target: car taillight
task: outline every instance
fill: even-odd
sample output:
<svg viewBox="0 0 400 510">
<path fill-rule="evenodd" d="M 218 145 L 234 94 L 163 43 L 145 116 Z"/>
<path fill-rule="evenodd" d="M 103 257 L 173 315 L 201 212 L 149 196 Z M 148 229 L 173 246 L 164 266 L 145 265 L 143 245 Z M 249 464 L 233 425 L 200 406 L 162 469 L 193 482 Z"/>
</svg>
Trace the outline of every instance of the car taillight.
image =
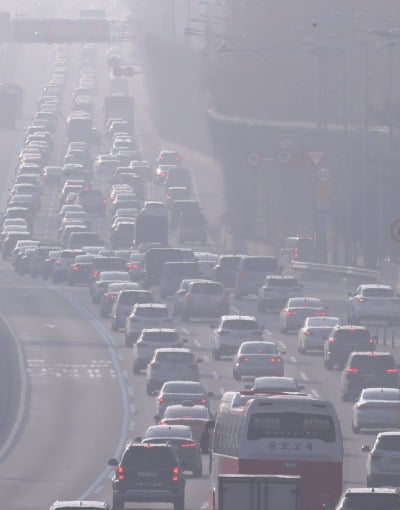
<svg viewBox="0 0 400 510">
<path fill-rule="evenodd" d="M 159 403 L 161 403 L 165 401 L 165 398 L 163 397 L 159 397 L 158 400 Z"/>
<path fill-rule="evenodd" d="M 125 476 L 124 467 L 120 466 L 117 469 L 117 479 L 121 481 L 125 479 Z"/>
<path fill-rule="evenodd" d="M 359 369 L 357 368 L 347 368 L 346 372 L 349 373 L 359 373 Z"/>
<path fill-rule="evenodd" d="M 328 342 L 331 343 L 335 343 L 336 341 L 337 340 L 333 337 L 329 337 L 331 338 L 328 338 Z"/>
<path fill-rule="evenodd" d="M 299 257 L 299 250 L 298 248 L 294 248 L 293 251 L 293 258 L 296 259 Z"/>
<path fill-rule="evenodd" d="M 297 312 L 292 310 L 285 310 L 284 313 L 286 316 L 290 316 L 297 315 Z"/>
<path fill-rule="evenodd" d="M 304 331 L 304 334 L 308 336 L 312 335 L 312 331 L 308 329 Z"/>
<path fill-rule="evenodd" d="M 276 358 L 270 358 L 270 362 L 274 363 L 279 362 L 277 363 L 282 362 L 282 358 L 278 357 L 274 357 Z"/>
<path fill-rule="evenodd" d="M 79 266 L 75 265 L 74 265 L 70 268 L 74 271 L 77 271 L 81 268 Z"/>
<path fill-rule="evenodd" d="M 175 482 L 179 480 L 180 470 L 181 469 L 177 466 L 172 469 L 172 481 L 176 481 Z"/>
<path fill-rule="evenodd" d="M 326 316 L 327 314 L 327 312 L 325 311 L 317 311 L 316 314 L 316 316 Z"/>
<path fill-rule="evenodd" d="M 397 373 L 398 373 L 398 369 L 396 368 L 388 368 L 390 369 L 386 369 L 386 373 L 392 374 Z"/>
<path fill-rule="evenodd" d="M 361 303 L 366 302 L 367 302 L 367 299 L 363 297 L 359 297 L 358 296 L 357 301 Z"/>
<path fill-rule="evenodd" d="M 140 267 L 138 263 L 128 263 L 127 266 L 128 269 L 139 269 Z"/>
<path fill-rule="evenodd" d="M 99 271 L 92 271 L 92 277 L 95 278 L 99 275 Z"/>
<path fill-rule="evenodd" d="M 201 401 L 201 404 L 207 404 L 207 399 L 201 399 L 200 403 Z"/>
<path fill-rule="evenodd" d="M 107 297 L 111 299 L 115 299 L 117 296 L 118 295 L 114 293 L 111 293 L 107 294 Z"/>
<path fill-rule="evenodd" d="M 55 262 L 56 265 L 61 265 L 62 264 L 62 260 L 60 259 L 56 259 Z"/>
<path fill-rule="evenodd" d="M 247 357 L 241 357 L 240 356 L 239 361 L 244 362 L 248 362 L 249 360 L 249 358 Z"/>
<path fill-rule="evenodd" d="M 104 204 L 108 203 L 107 202 L 106 199 L 103 199 L 102 202 Z"/>
<path fill-rule="evenodd" d="M 193 442 L 192 443 L 188 443 L 184 444 L 181 445 L 182 448 L 193 448 L 197 446 L 197 443 Z"/>
<path fill-rule="evenodd" d="M 369 344 L 376 344 L 376 340 L 372 338 L 369 339 Z"/>
</svg>

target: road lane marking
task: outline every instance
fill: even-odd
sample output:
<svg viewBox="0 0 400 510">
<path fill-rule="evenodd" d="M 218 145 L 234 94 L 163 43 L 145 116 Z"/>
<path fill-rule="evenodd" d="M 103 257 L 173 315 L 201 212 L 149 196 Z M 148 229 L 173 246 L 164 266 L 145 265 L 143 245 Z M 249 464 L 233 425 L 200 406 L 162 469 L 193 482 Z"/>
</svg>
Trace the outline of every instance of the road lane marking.
<svg viewBox="0 0 400 510">
<path fill-rule="evenodd" d="M 193 339 L 193 342 L 197 348 L 201 348 L 201 344 L 198 339 Z"/>
<path fill-rule="evenodd" d="M 136 412 L 136 407 L 134 403 L 130 404 L 130 410 L 132 414 L 135 414 Z"/>
<path fill-rule="evenodd" d="M 103 485 L 102 484 L 98 486 L 93 492 L 94 494 L 98 494 L 103 489 Z"/>
<path fill-rule="evenodd" d="M 231 309 L 235 314 L 240 315 L 240 311 L 237 307 L 233 306 L 231 306 Z"/>
<path fill-rule="evenodd" d="M 189 335 L 190 333 L 189 332 L 186 328 L 182 327 L 181 329 L 184 334 Z"/>
<path fill-rule="evenodd" d="M 311 389 L 310 393 L 311 391 L 311 393 L 314 397 L 319 399 L 320 397 L 319 392 L 318 394 L 317 390 L 313 389 Z"/>
<path fill-rule="evenodd" d="M 273 334 L 270 330 L 266 329 L 264 329 L 265 333 L 270 336 L 274 335 Z"/>
<path fill-rule="evenodd" d="M 211 373 L 213 378 L 216 380 L 217 380 L 219 376 L 218 375 L 216 371 L 212 371 Z"/>
<path fill-rule="evenodd" d="M 134 394 L 134 391 L 132 386 L 128 386 L 127 389 L 128 394 L 131 398 Z"/>
<path fill-rule="evenodd" d="M 75 298 L 68 292 L 57 288 L 53 290 L 60 295 L 67 302 L 81 314 L 94 328 L 107 346 L 109 353 L 115 369 L 120 389 L 122 404 L 122 412 L 120 434 L 117 446 L 115 448 L 113 458 L 120 458 L 128 437 L 129 425 L 129 403 L 127 390 L 119 361 L 112 343 L 112 337 L 101 322 Z M 112 468 L 106 467 L 98 476 L 95 480 L 78 498 L 80 500 L 88 499 L 98 485 L 102 483 L 105 478 L 112 478 L 113 474 Z"/>
<path fill-rule="evenodd" d="M 210 359 L 207 355 L 203 355 L 203 359 L 205 362 L 209 362 L 210 360 Z"/>
<path fill-rule="evenodd" d="M 123 368 L 122 373 L 123 377 L 126 379 L 128 379 L 129 375 L 128 376 L 128 371 L 124 369 Z"/>
<path fill-rule="evenodd" d="M 286 350 L 288 349 L 286 345 L 286 344 L 281 341 L 278 341 L 278 344 L 281 349 L 282 350 Z"/>
<path fill-rule="evenodd" d="M 134 421 L 132 421 L 131 423 L 130 421 L 129 428 L 129 432 L 133 432 L 135 428 L 135 424 L 136 425 Z"/>
<path fill-rule="evenodd" d="M 296 357 L 292 356 L 290 356 L 290 360 L 291 360 L 293 364 L 297 364 L 297 360 Z"/>
<path fill-rule="evenodd" d="M 307 375 L 303 372 L 300 372 L 299 374 L 301 378 L 305 381 L 309 381 L 309 379 Z"/>
</svg>

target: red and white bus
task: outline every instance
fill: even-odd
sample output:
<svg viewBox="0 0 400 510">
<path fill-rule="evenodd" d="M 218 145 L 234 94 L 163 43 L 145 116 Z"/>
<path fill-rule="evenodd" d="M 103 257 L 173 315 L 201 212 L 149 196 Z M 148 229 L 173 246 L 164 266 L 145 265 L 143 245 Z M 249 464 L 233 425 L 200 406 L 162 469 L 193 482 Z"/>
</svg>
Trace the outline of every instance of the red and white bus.
<svg viewBox="0 0 400 510">
<path fill-rule="evenodd" d="M 217 413 L 210 456 L 211 485 L 210 490 L 210 509 L 216 510 L 218 499 L 218 474 L 256 474 L 301 475 L 301 490 L 302 510 L 321 510 L 324 505 L 335 506 L 342 492 L 343 447 L 340 425 L 333 405 L 329 402 L 304 394 L 290 394 L 268 395 L 257 394 L 249 397 L 248 392 L 243 392 L 242 406 L 239 392 L 228 396 L 233 405 L 228 405 L 227 399 L 223 400 Z"/>
</svg>

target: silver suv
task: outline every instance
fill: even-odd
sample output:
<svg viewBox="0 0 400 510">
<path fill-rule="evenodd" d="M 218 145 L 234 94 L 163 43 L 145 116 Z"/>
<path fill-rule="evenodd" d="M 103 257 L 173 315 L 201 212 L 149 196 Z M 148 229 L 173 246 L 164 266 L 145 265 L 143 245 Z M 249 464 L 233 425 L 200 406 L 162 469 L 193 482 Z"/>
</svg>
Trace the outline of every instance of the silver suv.
<svg viewBox="0 0 400 510">
<path fill-rule="evenodd" d="M 146 304 L 135 304 L 131 313 L 126 319 L 125 334 L 125 343 L 130 348 L 139 337 L 144 328 L 165 327 L 172 322 L 168 312 L 168 308 L 166 304 L 155 303 L 153 304 L 150 303 Z"/>
<path fill-rule="evenodd" d="M 362 446 L 362 450 L 368 453 L 366 464 L 366 468 L 367 476 L 366 483 L 368 487 L 383 486 L 393 486 L 398 487 L 400 478 L 400 431 L 390 431 L 379 433 L 372 448 L 368 446 Z"/>
<path fill-rule="evenodd" d="M 193 317 L 218 317 L 222 315 L 229 314 L 230 305 L 229 304 L 229 295 L 221 283 L 208 280 L 195 280 L 187 283 L 177 291 L 175 300 L 176 306 L 174 311 L 176 313 L 178 309 L 183 321 L 187 322 Z"/>
</svg>

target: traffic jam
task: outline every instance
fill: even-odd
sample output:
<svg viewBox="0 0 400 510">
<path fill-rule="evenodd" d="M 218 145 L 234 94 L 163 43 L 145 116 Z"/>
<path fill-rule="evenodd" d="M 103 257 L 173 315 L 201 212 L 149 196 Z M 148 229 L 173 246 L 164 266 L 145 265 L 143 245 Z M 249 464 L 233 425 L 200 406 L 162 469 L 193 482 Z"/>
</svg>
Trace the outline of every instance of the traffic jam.
<svg viewBox="0 0 400 510">
<path fill-rule="evenodd" d="M 129 369 L 124 384 L 134 394 L 135 416 L 153 416 L 146 424 L 131 424 L 118 457 L 104 458 L 104 466 L 95 466 L 96 471 L 108 470 L 103 502 L 93 493 L 78 502 L 76 493 L 53 504 L 50 509 L 97 508 L 119 510 L 168 502 L 174 509 L 233 510 L 241 508 L 296 510 L 400 508 L 400 398 L 398 366 L 393 348 L 382 344 L 374 324 L 396 324 L 400 310 L 400 298 L 392 287 L 366 281 L 337 292 L 328 300 L 317 292 L 331 283 L 313 284 L 291 268 L 292 261 L 309 261 L 314 248 L 314 238 L 300 235 L 287 238 L 278 256 L 222 252 L 210 234 L 207 212 L 200 201 L 191 162 L 167 145 L 157 153 L 144 152 L 135 115 L 137 97 L 124 86 L 126 79 L 110 77 L 110 93 L 100 94 L 98 67 L 124 51 L 117 45 L 109 47 L 105 53 L 92 43 L 75 47 L 55 44 L 52 71 L 36 103 L 37 111 L 25 126 L 6 206 L 2 212 L 0 246 L 4 267 L 45 293 L 56 292 L 84 302 L 89 320 L 100 323 L 113 349 Z M 354 487 L 344 476 L 348 443 L 356 444 L 361 469 Z M 375 507 L 367 496 L 373 492 L 383 495 Z M 324 377 L 318 386 L 314 381 L 315 366 Z M 192 500 L 193 491 L 202 492 L 200 506 Z M 336 391 L 337 401 L 327 391 Z"/>
</svg>

